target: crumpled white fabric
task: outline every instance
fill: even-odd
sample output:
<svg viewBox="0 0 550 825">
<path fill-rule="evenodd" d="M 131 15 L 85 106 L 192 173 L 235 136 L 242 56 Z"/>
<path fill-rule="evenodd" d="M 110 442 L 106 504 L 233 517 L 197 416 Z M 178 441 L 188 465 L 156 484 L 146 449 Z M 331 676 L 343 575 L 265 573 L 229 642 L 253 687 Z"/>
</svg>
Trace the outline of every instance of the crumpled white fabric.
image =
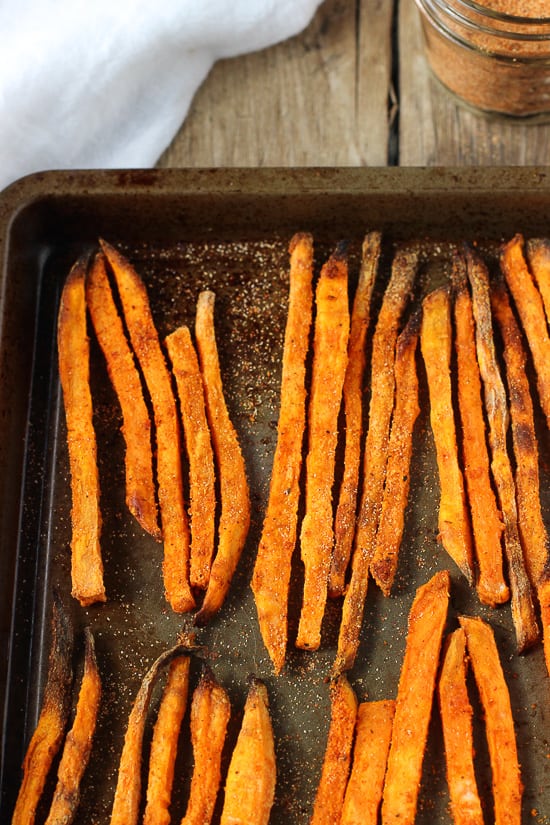
<svg viewBox="0 0 550 825">
<path fill-rule="evenodd" d="M 294 35 L 307 25 L 321 0 L 129 0 L 6 0 L 0 4 L 0 30 L 3 39 L 0 54 L 0 190 L 10 182 L 30 172 L 52 169 L 149 167 L 154 165 L 181 125 L 196 91 L 217 59 L 257 50 Z"/>
</svg>

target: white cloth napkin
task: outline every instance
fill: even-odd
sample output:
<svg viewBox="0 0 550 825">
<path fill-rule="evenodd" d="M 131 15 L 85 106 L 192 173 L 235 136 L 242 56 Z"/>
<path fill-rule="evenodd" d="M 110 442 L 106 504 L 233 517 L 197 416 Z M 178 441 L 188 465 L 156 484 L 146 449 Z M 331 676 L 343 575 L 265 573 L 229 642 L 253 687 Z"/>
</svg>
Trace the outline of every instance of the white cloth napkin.
<svg viewBox="0 0 550 825">
<path fill-rule="evenodd" d="M 307 25 L 321 0 L 155 0 L 6 0 L 0 4 L 0 28 L 3 43 L 0 54 L 0 189 L 19 177 L 37 170 L 72 168 L 152 167 L 179 129 L 195 93 L 217 59 L 257 50 L 293 35 Z"/>
</svg>

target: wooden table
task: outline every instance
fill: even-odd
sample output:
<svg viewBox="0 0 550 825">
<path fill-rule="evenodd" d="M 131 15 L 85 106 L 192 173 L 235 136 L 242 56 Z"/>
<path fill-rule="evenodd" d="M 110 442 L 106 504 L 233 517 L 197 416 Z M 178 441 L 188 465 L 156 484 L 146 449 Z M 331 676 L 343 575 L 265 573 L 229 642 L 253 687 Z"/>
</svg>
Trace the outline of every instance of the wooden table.
<svg viewBox="0 0 550 825">
<path fill-rule="evenodd" d="M 478 114 L 457 103 L 432 76 L 424 58 L 420 20 L 413 0 L 325 0 L 307 29 L 294 38 L 265 50 L 218 62 L 197 94 L 185 123 L 158 163 L 162 167 L 243 166 L 527 165 L 548 163 L 550 156 L 550 124 L 534 125 Z"/>
</svg>

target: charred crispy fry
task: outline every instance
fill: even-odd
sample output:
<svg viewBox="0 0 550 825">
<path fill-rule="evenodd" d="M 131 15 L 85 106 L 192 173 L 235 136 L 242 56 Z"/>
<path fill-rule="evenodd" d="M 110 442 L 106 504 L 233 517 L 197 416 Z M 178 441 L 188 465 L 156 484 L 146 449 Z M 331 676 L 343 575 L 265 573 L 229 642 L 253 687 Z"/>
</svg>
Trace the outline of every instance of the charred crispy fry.
<svg viewBox="0 0 550 825">
<path fill-rule="evenodd" d="M 395 707 L 395 701 L 391 700 L 361 702 L 358 707 L 352 768 L 346 790 L 340 825 L 377 825 L 379 808 L 381 801 Z"/>
<path fill-rule="evenodd" d="M 252 584 L 262 637 L 271 658 L 276 673 L 281 672 L 285 659 L 288 635 L 287 623 L 289 586 L 291 571 L 291 561 L 296 541 L 303 435 L 305 427 L 305 363 L 308 350 L 312 311 L 313 245 L 310 234 L 300 233 L 293 237 L 290 244 L 290 279 L 288 312 L 283 351 L 278 434 L 272 470 L 268 502 L 252 580 Z"/>
<path fill-rule="evenodd" d="M 513 298 L 528 342 L 537 376 L 537 383 L 541 407 L 546 417 L 548 426 L 550 426 L 550 340 L 541 296 L 534 283 L 523 254 L 523 237 L 518 234 L 502 247 L 500 259 L 501 268 Z"/>
<path fill-rule="evenodd" d="M 144 825 L 170 825 L 170 805 L 176 755 L 181 724 L 186 710 L 189 682 L 190 656 L 184 655 L 173 659 L 170 664 L 167 682 L 163 693 L 155 727 L 150 751 L 148 784 L 146 797 L 147 801 L 143 821 Z"/>
<path fill-rule="evenodd" d="M 220 825 L 267 825 L 269 819 L 274 797 L 276 778 L 276 766 L 273 734 L 269 712 L 267 691 L 265 685 L 258 680 L 254 680 L 251 684 L 245 706 L 241 728 L 232 754 L 225 785 L 225 795 Z"/>
<path fill-rule="evenodd" d="M 485 716 L 485 725 L 491 763 L 495 820 L 495 825 L 502 825 L 522 822 L 521 806 L 522 788 L 510 699 L 492 629 L 489 625 L 478 618 L 460 617 L 460 625 L 465 631 L 468 651 Z"/>
<path fill-rule="evenodd" d="M 101 696 L 101 681 L 96 659 L 94 638 L 88 627 L 85 632 L 85 657 L 84 670 L 79 693 L 74 722 L 66 738 L 57 774 L 57 783 L 47 820 L 45 825 L 70 825 L 76 814 L 80 799 L 80 784 L 89 760 L 98 715 Z"/>
<path fill-rule="evenodd" d="M 459 464 L 453 409 L 450 369 L 452 341 L 450 299 L 447 289 L 439 288 L 430 293 L 423 301 L 423 316 L 421 334 L 421 348 L 427 376 L 430 404 L 430 419 L 435 444 L 440 485 L 439 524 L 439 537 L 445 549 L 469 582 L 473 582 L 472 563 L 472 539 L 462 473 Z"/>
<path fill-rule="evenodd" d="M 226 692 L 215 680 L 213 675 L 209 670 L 205 670 L 193 694 L 190 725 L 194 760 L 194 765 L 187 811 L 180 825 L 210 825 L 221 782 L 221 758 L 231 711 L 229 699 Z"/>
<path fill-rule="evenodd" d="M 214 328 L 214 292 L 205 291 L 199 294 L 196 317 L 196 340 L 205 388 L 207 413 L 218 470 L 221 502 L 218 545 L 211 568 L 209 581 L 202 605 L 195 617 L 195 625 L 204 626 L 220 608 L 223 603 L 246 540 L 250 522 L 250 502 L 246 471 L 236 432 L 230 420 L 224 396 Z"/>
<path fill-rule="evenodd" d="M 114 274 L 132 346 L 143 373 L 152 403 L 156 435 L 157 473 L 158 491 L 164 547 L 163 573 L 166 597 L 175 612 L 188 612 L 196 606 L 189 585 L 188 570 L 190 536 L 184 504 L 180 446 L 180 432 L 175 401 L 170 378 L 153 319 L 145 286 L 131 264 L 113 247 L 102 240 L 101 245 Z"/>
<path fill-rule="evenodd" d="M 177 387 L 180 404 L 186 448 L 189 461 L 191 541 L 190 564 L 190 582 L 192 587 L 207 589 L 215 539 L 215 476 L 213 452 L 205 407 L 204 387 L 197 356 L 192 342 L 189 328 L 182 326 L 166 337 L 165 341 Z"/>
<path fill-rule="evenodd" d="M 466 654 L 466 640 L 464 630 L 460 627 L 448 637 L 438 684 L 438 694 L 445 749 L 448 781 L 454 825 L 483 825 L 484 820 L 474 770 L 474 751 L 472 721 L 473 712 L 468 693 L 466 682 L 467 659 Z"/>
<path fill-rule="evenodd" d="M 481 382 L 476 354 L 474 322 L 471 298 L 467 286 L 466 264 L 464 258 L 457 254 L 453 262 L 454 315 L 455 323 L 455 347 L 457 359 L 458 400 L 463 437 L 462 441 L 464 472 L 479 572 L 477 591 L 481 601 L 492 606 L 508 601 L 510 596 L 508 587 L 504 579 L 501 537 L 503 528 L 491 482 L 481 391 Z"/>
<path fill-rule="evenodd" d="M 489 440 L 491 452 L 491 468 L 504 524 L 504 547 L 508 565 L 508 574 L 511 591 L 511 607 L 519 652 L 538 641 L 539 632 L 534 611 L 531 588 L 525 568 L 518 528 L 515 485 L 507 449 L 508 412 L 506 394 L 496 359 L 493 336 L 488 275 L 486 267 L 479 257 L 466 248 L 467 270 L 472 289 L 472 301 L 476 330 L 476 351 L 483 385 L 484 397 L 489 429 Z"/>
<path fill-rule="evenodd" d="M 395 405 L 388 448 L 386 481 L 373 559 L 370 566 L 371 574 L 386 595 L 389 595 L 396 574 L 399 550 L 402 538 L 410 481 L 409 471 L 412 452 L 412 439 L 414 424 L 419 413 L 418 394 L 418 382 L 415 357 L 420 324 L 420 315 L 416 312 L 411 318 L 397 340 L 395 364 Z"/>
<path fill-rule="evenodd" d="M 343 803 L 350 769 L 353 740 L 358 705 L 356 695 L 346 677 L 342 675 L 331 683 L 331 718 L 322 769 L 313 809 L 310 825 L 331 825 L 340 821 Z"/>
<path fill-rule="evenodd" d="M 109 375 L 119 401 L 123 419 L 122 430 L 126 446 L 125 466 L 126 470 L 126 502 L 130 511 L 145 530 L 160 541 L 162 537 L 158 524 L 158 516 L 153 475 L 153 460 L 151 446 L 151 422 L 143 394 L 141 383 L 132 352 L 127 341 L 122 322 L 115 304 L 107 274 L 104 254 L 97 254 L 86 277 L 86 300 L 97 339 L 104 354 Z"/>
<path fill-rule="evenodd" d="M 110 823 L 114 825 L 137 825 L 141 795 L 141 766 L 143 737 L 151 695 L 156 679 L 161 669 L 176 656 L 185 652 L 185 648 L 180 643 L 163 652 L 151 666 L 144 678 L 138 692 L 130 714 L 119 766 L 118 775 Z"/>
<path fill-rule="evenodd" d="M 526 362 L 521 333 L 511 308 L 505 285 L 501 282 L 493 286 L 491 293 L 492 309 L 502 336 L 507 380 L 511 425 L 516 467 L 515 475 L 519 530 L 527 571 L 540 603 L 546 661 L 550 673 L 550 559 L 548 534 L 542 517 L 540 495 L 539 458 L 532 403 L 526 369 Z"/>
<path fill-rule="evenodd" d="M 333 671 L 335 675 L 352 667 L 357 653 L 368 582 L 368 569 L 374 550 L 374 544 L 383 497 L 390 424 L 394 401 L 394 351 L 401 318 L 411 292 L 418 266 L 418 251 L 414 249 L 402 249 L 397 252 L 393 261 L 391 278 L 385 293 L 373 339 L 370 380 L 372 389 L 369 410 L 369 422 L 365 445 L 362 492 L 352 559 L 352 573 L 344 601 L 336 658 Z"/>
<path fill-rule="evenodd" d="M 342 401 L 342 390 L 346 368 L 349 331 L 348 285 L 348 267 L 345 249 L 340 245 L 322 268 L 316 291 L 316 316 L 313 349 L 312 381 L 308 411 L 308 452 L 306 460 L 306 482 L 305 511 L 300 533 L 301 556 L 304 566 L 304 586 L 301 612 L 296 642 L 296 647 L 314 650 L 319 647 L 322 621 L 326 604 L 328 581 L 334 538 L 332 498 L 339 413 Z"/>
<path fill-rule="evenodd" d="M 72 268 L 63 289 L 59 311 L 57 336 L 59 372 L 63 395 L 67 428 L 67 438 L 71 478 L 72 505 L 71 516 L 72 525 L 71 554 L 72 595 L 84 606 L 106 599 L 103 577 L 103 566 L 100 543 L 101 523 L 99 479 L 98 475 L 96 438 L 93 426 L 93 413 L 89 377 L 89 342 L 87 334 L 85 288 L 86 262 L 81 258 Z"/>
<path fill-rule="evenodd" d="M 23 777 L 12 819 L 12 825 L 33 825 L 37 809 L 51 765 L 61 745 L 70 708 L 72 673 L 71 663 L 73 644 L 73 628 L 59 598 L 54 596 L 52 619 L 52 636 L 49 657 L 47 679 L 38 723 L 28 746 L 23 763 Z"/>
<path fill-rule="evenodd" d="M 346 571 L 350 560 L 353 542 L 358 494 L 363 411 L 363 380 L 366 362 L 365 351 L 365 342 L 370 320 L 371 297 L 378 268 L 381 248 L 381 232 L 370 232 L 363 242 L 361 267 L 353 304 L 348 351 L 348 359 L 343 389 L 345 420 L 345 440 L 344 467 L 334 525 L 334 546 L 328 588 L 331 598 L 344 594 Z"/>
<path fill-rule="evenodd" d="M 550 325 L 550 240 L 546 239 L 529 239 L 526 243 L 526 252 L 529 265 L 531 271 L 541 296 L 543 303 L 547 321 Z"/>
<path fill-rule="evenodd" d="M 423 761 L 439 659 L 442 636 L 446 621 L 449 596 L 450 577 L 448 571 L 439 571 L 427 583 L 418 589 L 409 614 L 407 644 L 399 682 L 387 770 L 384 786 L 382 809 L 382 821 L 387 825 L 405 825 L 414 823 Z"/>
</svg>

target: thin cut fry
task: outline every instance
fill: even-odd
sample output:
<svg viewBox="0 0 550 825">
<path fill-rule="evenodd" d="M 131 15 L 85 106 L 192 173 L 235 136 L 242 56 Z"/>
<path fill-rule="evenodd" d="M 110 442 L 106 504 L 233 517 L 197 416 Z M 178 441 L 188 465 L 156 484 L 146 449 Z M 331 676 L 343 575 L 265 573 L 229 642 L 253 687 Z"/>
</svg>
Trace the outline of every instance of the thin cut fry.
<svg viewBox="0 0 550 825">
<path fill-rule="evenodd" d="M 386 596 L 390 593 L 397 568 L 398 556 L 403 534 L 406 508 L 410 484 L 410 464 L 412 453 L 412 441 L 414 424 L 419 413 L 418 392 L 418 381 L 415 358 L 420 324 L 420 313 L 414 313 L 397 340 L 395 363 L 395 405 L 388 448 L 385 489 L 375 545 L 375 551 L 370 567 L 371 574 Z"/>
<path fill-rule="evenodd" d="M 308 350 L 312 311 L 313 245 L 311 236 L 301 232 L 292 238 L 290 245 L 289 303 L 283 350 L 278 434 L 271 476 L 269 496 L 253 574 L 252 583 L 262 638 L 272 660 L 275 672 L 280 673 L 285 660 L 288 636 L 287 618 L 291 561 L 296 542 L 303 435 L 305 427 L 305 363 Z"/>
<path fill-rule="evenodd" d="M 151 666 L 142 682 L 133 705 L 129 718 L 119 765 L 118 775 L 110 823 L 114 825 L 137 825 L 141 798 L 141 769 L 143 737 L 151 695 L 156 679 L 161 669 L 176 656 L 184 653 L 185 649 L 182 644 L 178 644 L 163 652 Z"/>
<path fill-rule="evenodd" d="M 253 680 L 246 700 L 241 728 L 231 758 L 226 780 L 224 802 L 220 825 L 267 825 L 274 799 L 276 776 L 276 767 L 274 741 L 268 703 L 268 697 L 265 685 L 258 680 Z"/>
<path fill-rule="evenodd" d="M 381 802 L 395 708 L 395 700 L 380 700 L 382 701 L 363 702 L 359 704 L 357 715 L 356 730 L 352 767 L 345 795 L 340 825 L 377 825 L 379 808 Z"/>
<path fill-rule="evenodd" d="M 342 675 L 331 683 L 331 717 L 326 748 L 320 778 L 313 809 L 310 825 L 332 825 L 340 820 L 350 770 L 353 741 L 358 705 L 356 695 L 346 677 Z"/>
<path fill-rule="evenodd" d="M 184 504 L 179 425 L 175 400 L 170 377 L 154 323 L 145 286 L 131 264 L 113 247 L 102 240 L 102 248 L 112 269 L 118 290 L 126 324 L 134 351 L 143 373 L 151 400 L 156 431 L 156 446 L 158 495 L 164 544 L 163 574 L 166 597 L 175 613 L 193 610 L 195 603 L 190 589 L 188 572 L 190 536 Z"/>
<path fill-rule="evenodd" d="M 106 269 L 105 255 L 99 253 L 95 257 L 86 277 L 86 301 L 97 339 L 104 354 L 108 373 L 119 401 L 123 420 L 122 429 L 126 447 L 125 463 L 126 475 L 126 502 L 130 511 L 144 529 L 160 541 L 162 537 L 158 522 L 158 514 L 153 473 L 153 459 L 151 445 L 151 423 L 134 357 L 127 340 L 121 319 L 115 304 Z"/>
<path fill-rule="evenodd" d="M 508 566 L 508 575 L 511 592 L 511 608 L 518 648 L 520 652 L 536 642 L 540 634 L 536 620 L 530 583 L 525 568 L 518 527 L 515 485 L 507 449 L 508 410 L 506 394 L 496 359 L 493 336 L 488 273 L 483 261 L 466 247 L 467 270 L 472 290 L 472 301 L 476 330 L 476 350 L 483 386 L 485 406 L 488 421 L 491 456 L 491 468 L 504 524 L 504 548 Z"/>
<path fill-rule="evenodd" d="M 491 627 L 479 618 L 460 617 L 460 625 L 465 631 L 468 651 L 485 716 L 485 725 L 491 765 L 495 820 L 495 825 L 518 825 L 522 820 L 521 808 L 522 786 L 518 761 L 513 718 L 508 690 L 502 669 L 496 644 Z"/>
<path fill-rule="evenodd" d="M 344 467 L 334 525 L 334 546 L 328 588 L 331 598 L 344 594 L 346 571 L 350 560 L 353 543 L 358 495 L 363 411 L 363 381 L 366 362 L 365 344 L 370 318 L 371 298 L 378 268 L 381 249 L 381 232 L 370 232 L 363 241 L 361 267 L 353 304 L 351 319 L 347 367 L 343 386 L 345 425 Z"/>
<path fill-rule="evenodd" d="M 348 282 L 348 267 L 345 249 L 340 245 L 322 268 L 316 291 L 316 315 L 313 348 L 312 382 L 308 410 L 308 452 L 306 460 L 306 479 L 305 510 L 300 533 L 301 556 L 304 567 L 304 583 L 301 612 L 296 642 L 296 647 L 313 650 L 320 646 L 322 622 L 326 605 L 328 582 L 334 539 L 332 498 L 339 413 L 342 401 L 342 391 L 347 362 L 347 351 L 349 331 Z"/>
<path fill-rule="evenodd" d="M 94 639 L 90 630 L 86 627 L 85 636 L 85 663 L 73 725 L 66 738 L 57 774 L 57 784 L 45 825 L 69 825 L 74 819 L 79 805 L 81 782 L 89 760 L 97 721 L 101 697 L 101 680 L 96 660 Z"/>
<path fill-rule="evenodd" d="M 204 386 L 195 349 L 192 342 L 189 327 L 182 326 L 166 337 L 165 343 L 171 361 L 179 398 L 186 449 L 189 462 L 191 542 L 190 559 L 190 585 L 205 590 L 209 579 L 215 539 L 215 475 L 213 451 L 205 407 Z"/>
<path fill-rule="evenodd" d="M 471 516 L 475 550 L 478 566 L 477 592 L 481 601 L 492 606 L 508 601 L 510 597 L 509 589 L 504 579 L 501 537 L 503 527 L 491 482 L 485 423 L 481 391 L 481 380 L 476 355 L 474 322 L 471 298 L 467 286 L 466 262 L 458 253 L 454 258 L 452 275 L 454 298 L 455 341 L 457 364 L 458 400 L 462 430 L 462 445 L 464 465 L 464 474 Z"/>
<path fill-rule="evenodd" d="M 99 479 L 98 475 L 96 437 L 93 425 L 93 412 L 89 378 L 89 342 L 87 333 L 85 289 L 86 263 L 82 258 L 74 264 L 64 285 L 59 310 L 57 336 L 59 372 L 63 395 L 67 429 L 67 439 L 71 478 L 72 505 L 71 514 L 72 527 L 71 556 L 72 595 L 84 606 L 106 600 L 100 542 L 101 524 Z"/>
<path fill-rule="evenodd" d="M 430 403 L 430 420 L 435 444 L 440 486 L 439 523 L 439 538 L 445 549 L 469 582 L 473 582 L 472 555 L 472 539 L 463 478 L 459 462 L 454 418 L 450 370 L 452 341 L 450 299 L 447 288 L 438 288 L 425 297 L 423 304 L 423 316 L 421 334 L 421 348 L 427 377 Z"/>
<path fill-rule="evenodd" d="M 542 517 L 540 494 L 539 455 L 534 422 L 533 407 L 526 370 L 526 359 L 520 330 L 513 314 L 504 282 L 493 285 L 491 296 L 492 308 L 502 336 L 507 379 L 511 425 L 516 467 L 515 476 L 519 531 L 527 572 L 540 604 L 544 644 L 547 667 L 550 673 L 550 548 L 548 534 Z"/>
<path fill-rule="evenodd" d="M 513 298 L 528 342 L 537 376 L 537 383 L 540 402 L 549 427 L 550 425 L 550 340 L 541 296 L 533 281 L 533 278 L 527 266 L 523 251 L 523 237 L 518 234 L 502 247 L 500 259 L 501 268 Z"/>
<path fill-rule="evenodd" d="M 452 814 L 455 825 L 483 825 L 484 820 L 474 770 L 474 750 L 472 720 L 473 712 L 468 693 L 466 681 L 467 666 L 466 647 L 466 637 L 463 629 L 459 628 L 448 637 L 438 684 L 438 693 L 441 719 L 445 749 L 447 772 Z"/>
<path fill-rule="evenodd" d="M 550 241 L 546 238 L 542 239 L 529 239 L 526 243 L 526 253 L 529 266 L 541 296 L 543 302 L 547 323 L 550 323 Z"/>
<path fill-rule="evenodd" d="M 246 540 L 250 522 L 250 499 L 245 465 L 235 429 L 229 417 L 224 395 L 215 335 L 214 318 L 215 294 L 204 290 L 198 297 L 196 317 L 196 340 L 205 388 L 207 413 L 218 470 L 221 505 L 217 551 L 211 567 L 209 582 L 201 608 L 195 616 L 195 625 L 204 626 L 222 606 Z"/>
<path fill-rule="evenodd" d="M 333 670 L 334 676 L 352 667 L 357 653 L 368 584 L 368 568 L 373 555 L 380 512 L 382 505 L 391 417 L 394 404 L 394 351 L 402 315 L 409 299 L 418 267 L 418 250 L 410 248 L 398 250 L 394 258 L 390 281 L 386 289 L 373 338 L 371 366 L 371 398 L 369 408 L 369 422 L 365 445 L 361 501 L 355 535 L 351 577 L 345 596 L 339 635 L 337 653 Z"/>
<path fill-rule="evenodd" d="M 424 755 L 432 706 L 442 638 L 447 616 L 449 596 L 450 577 L 448 571 L 439 571 L 427 583 L 418 589 L 409 614 L 406 650 L 400 676 L 388 763 L 383 793 L 382 818 L 384 825 L 410 825 L 414 823 Z"/>
<path fill-rule="evenodd" d="M 38 723 L 29 743 L 23 762 L 23 777 L 12 819 L 12 825 L 34 825 L 37 807 L 41 798 L 49 771 L 62 743 L 70 708 L 72 673 L 71 663 L 73 644 L 73 630 L 68 616 L 59 598 L 54 596 L 52 612 L 52 637 L 48 665 L 47 679 Z"/>
<path fill-rule="evenodd" d="M 227 727 L 230 718 L 231 708 L 227 693 L 216 681 L 210 670 L 205 670 L 193 694 L 191 709 L 190 728 L 194 759 L 194 765 L 187 809 L 180 825 L 210 825 L 221 783 L 221 762 Z"/>
<path fill-rule="evenodd" d="M 150 750 L 148 784 L 146 796 L 147 801 L 143 821 L 143 825 L 169 825 L 171 820 L 170 808 L 175 762 L 181 725 L 186 710 L 189 684 L 190 656 L 184 655 L 173 659 L 170 664 L 167 681 L 163 693 L 155 726 Z"/>
</svg>

